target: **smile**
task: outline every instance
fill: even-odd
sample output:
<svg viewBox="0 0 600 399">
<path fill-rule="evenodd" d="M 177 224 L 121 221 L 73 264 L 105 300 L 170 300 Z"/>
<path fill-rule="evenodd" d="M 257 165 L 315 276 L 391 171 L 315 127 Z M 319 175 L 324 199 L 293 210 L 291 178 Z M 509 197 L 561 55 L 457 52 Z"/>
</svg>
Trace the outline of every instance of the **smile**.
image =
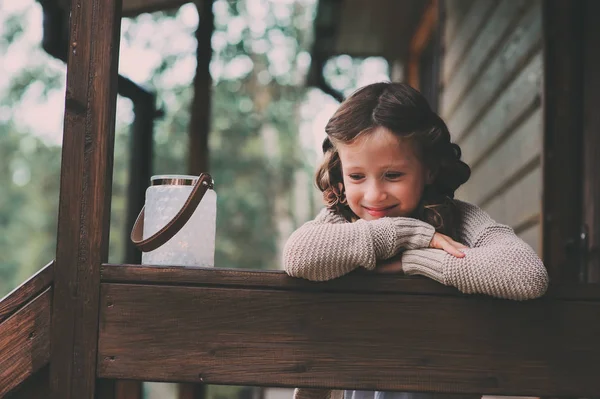
<svg viewBox="0 0 600 399">
<path fill-rule="evenodd" d="M 383 216 L 389 211 L 394 208 L 398 206 L 398 204 L 386 207 L 379 207 L 375 208 L 363 206 L 364 209 L 372 216 L 379 217 Z"/>
</svg>

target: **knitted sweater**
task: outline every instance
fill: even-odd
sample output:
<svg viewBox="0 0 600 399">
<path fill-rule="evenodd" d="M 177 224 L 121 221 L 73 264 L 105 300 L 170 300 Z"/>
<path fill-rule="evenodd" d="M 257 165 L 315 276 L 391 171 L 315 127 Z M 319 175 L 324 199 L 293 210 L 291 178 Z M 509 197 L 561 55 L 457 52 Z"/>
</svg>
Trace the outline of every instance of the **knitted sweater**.
<svg viewBox="0 0 600 399">
<path fill-rule="evenodd" d="M 388 259 L 402 251 L 401 259 L 403 272 L 408 275 L 422 275 L 470 294 L 484 294 L 500 298 L 519 300 L 533 299 L 544 295 L 548 285 L 548 275 L 543 263 L 531 247 L 515 235 L 510 227 L 496 223 L 489 215 L 476 206 L 456 200 L 461 215 L 457 241 L 469 247 L 463 250 L 465 257 L 457 258 L 441 250 L 428 247 L 435 231 L 431 225 L 416 219 L 403 217 L 383 218 L 373 221 L 359 220 L 352 223 L 324 208 L 314 220 L 306 223 L 291 235 L 284 248 L 284 268 L 289 275 L 315 281 L 324 281 L 340 277 L 360 267 L 371 270 L 376 267 L 377 261 Z M 336 397 L 337 391 L 313 389 L 296 389 L 294 399 L 328 399 Z"/>
</svg>

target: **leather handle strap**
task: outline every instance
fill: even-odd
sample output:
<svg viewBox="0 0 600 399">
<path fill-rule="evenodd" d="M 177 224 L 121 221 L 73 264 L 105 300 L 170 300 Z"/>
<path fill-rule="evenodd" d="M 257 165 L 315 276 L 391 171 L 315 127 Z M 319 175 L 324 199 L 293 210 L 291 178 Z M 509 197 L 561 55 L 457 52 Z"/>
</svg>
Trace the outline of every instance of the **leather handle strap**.
<svg viewBox="0 0 600 399">
<path fill-rule="evenodd" d="M 136 220 L 131 232 L 131 239 L 138 249 L 144 252 L 148 252 L 157 249 L 168 241 L 177 234 L 190 218 L 201 201 L 207 190 L 213 188 L 212 177 L 208 174 L 201 174 L 198 179 L 192 191 L 184 204 L 177 214 L 160 230 L 150 237 L 143 239 L 143 229 L 144 225 L 145 205 L 142 209 Z"/>
</svg>

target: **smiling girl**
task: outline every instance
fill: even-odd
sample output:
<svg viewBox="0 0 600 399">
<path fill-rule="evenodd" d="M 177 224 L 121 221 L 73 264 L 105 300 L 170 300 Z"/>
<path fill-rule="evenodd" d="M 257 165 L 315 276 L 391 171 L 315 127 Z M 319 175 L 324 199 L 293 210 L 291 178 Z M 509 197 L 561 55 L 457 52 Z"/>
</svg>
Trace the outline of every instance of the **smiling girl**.
<svg viewBox="0 0 600 399">
<path fill-rule="evenodd" d="M 465 293 L 475 293 L 513 300 L 533 299 L 544 295 L 548 284 L 548 274 L 538 255 L 507 226 L 499 224 L 477 206 L 454 199 L 455 190 L 469 179 L 471 169 L 460 159 L 461 149 L 450 141 L 450 133 L 441 118 L 433 112 L 422 95 L 408 85 L 399 83 L 376 83 L 360 89 L 343 102 L 326 126 L 327 137 L 323 144 L 324 157 L 316 177 L 317 186 L 322 191 L 326 206 L 313 221 L 306 223 L 291 235 L 284 249 L 284 268 L 289 275 L 315 281 L 335 279 L 360 267 L 377 272 L 427 276 L 443 284 L 453 286 Z M 345 398 L 392 398 L 400 393 L 346 391 Z M 298 389 L 294 398 L 330 398 L 331 391 Z"/>
</svg>

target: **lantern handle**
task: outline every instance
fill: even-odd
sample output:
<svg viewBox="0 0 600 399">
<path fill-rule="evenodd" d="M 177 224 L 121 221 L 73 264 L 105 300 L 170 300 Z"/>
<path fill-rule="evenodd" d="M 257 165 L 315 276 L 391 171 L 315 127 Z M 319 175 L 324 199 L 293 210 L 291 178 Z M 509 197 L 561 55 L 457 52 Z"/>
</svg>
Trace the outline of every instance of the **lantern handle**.
<svg viewBox="0 0 600 399">
<path fill-rule="evenodd" d="M 153 235 L 143 240 L 143 229 L 144 225 L 145 205 L 142 209 L 135 222 L 131 232 L 131 239 L 138 249 L 144 252 L 149 252 L 158 248 L 164 244 L 177 234 L 190 218 L 201 201 L 207 190 L 213 188 L 213 181 L 211 176 L 206 173 L 202 173 L 199 177 L 192 191 L 182 207 L 176 215 L 166 225 Z"/>
</svg>

